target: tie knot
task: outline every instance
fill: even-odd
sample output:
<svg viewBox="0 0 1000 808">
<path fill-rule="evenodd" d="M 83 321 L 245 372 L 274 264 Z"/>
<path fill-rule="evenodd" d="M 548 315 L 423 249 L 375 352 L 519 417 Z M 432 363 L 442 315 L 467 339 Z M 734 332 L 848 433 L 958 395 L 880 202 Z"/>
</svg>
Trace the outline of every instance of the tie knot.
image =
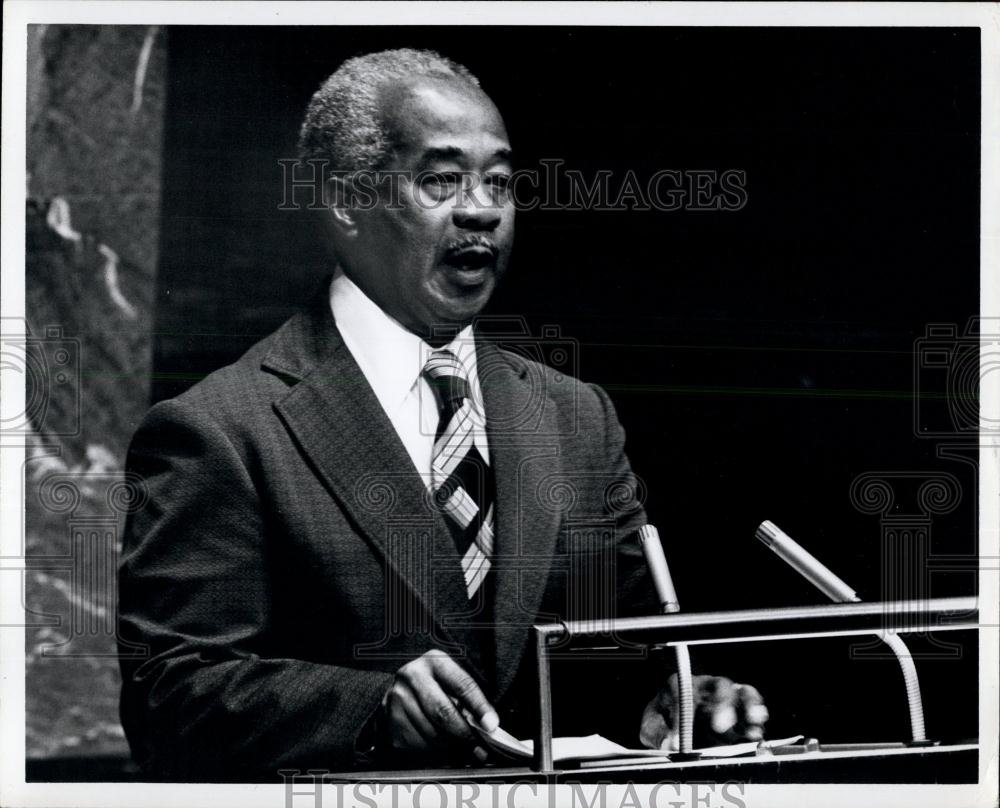
<svg viewBox="0 0 1000 808">
<path fill-rule="evenodd" d="M 469 384 L 466 371 L 457 357 L 448 350 L 438 350 L 431 353 L 424 367 L 423 372 L 436 396 L 439 406 L 451 413 L 458 409 L 469 396 Z"/>
</svg>

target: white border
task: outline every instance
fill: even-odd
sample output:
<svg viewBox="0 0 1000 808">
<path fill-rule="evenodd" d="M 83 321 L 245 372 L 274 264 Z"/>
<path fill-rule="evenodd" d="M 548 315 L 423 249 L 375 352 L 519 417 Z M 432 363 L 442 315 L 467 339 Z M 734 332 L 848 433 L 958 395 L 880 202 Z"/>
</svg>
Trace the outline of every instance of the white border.
<svg viewBox="0 0 1000 808">
<path fill-rule="evenodd" d="M 26 24 L 30 23 L 149 24 L 332 25 L 366 24 L 447 25 L 767 26 L 966 26 L 981 27 L 982 83 L 981 316 L 1000 317 L 1000 6 L 989 3 L 674 3 L 511 3 L 163 2 L 93 2 L 8 0 L 3 7 L 2 166 L 0 316 L 24 317 L 24 243 Z M 980 669 L 980 786 L 852 785 L 747 786 L 745 801 L 748 806 L 900 805 L 986 806 L 994 803 L 998 778 L 998 633 L 998 560 L 1000 556 L 1000 447 L 980 450 L 981 624 Z M 123 784 L 24 784 L 24 630 L 4 627 L 0 641 L 0 704 L 4 705 L 0 739 L 0 806 L 186 806 L 197 804 L 284 807 L 283 786 L 203 786 Z M 24 622 L 15 572 L 22 545 L 22 449 L 5 441 L 0 456 L 0 487 L 3 503 L 0 539 L 0 625 Z M 1000 420 L 1000 372 L 984 375 L 980 401 L 985 419 Z M 14 373 L 2 376 L 3 412 L 21 412 L 24 398 L 24 376 Z M 520 788 L 517 805 L 549 805 L 548 794 Z M 616 808 L 629 798 L 626 784 L 608 788 L 606 806 Z M 324 806 L 346 806 L 332 789 L 324 795 Z M 648 806 L 649 786 L 636 786 L 634 793 Z M 565 789 L 551 806 L 572 804 Z M 506 790 L 499 791 L 497 805 L 506 806 Z M 294 805 L 313 804 L 298 797 Z M 405 791 L 399 804 L 408 805 Z"/>
</svg>

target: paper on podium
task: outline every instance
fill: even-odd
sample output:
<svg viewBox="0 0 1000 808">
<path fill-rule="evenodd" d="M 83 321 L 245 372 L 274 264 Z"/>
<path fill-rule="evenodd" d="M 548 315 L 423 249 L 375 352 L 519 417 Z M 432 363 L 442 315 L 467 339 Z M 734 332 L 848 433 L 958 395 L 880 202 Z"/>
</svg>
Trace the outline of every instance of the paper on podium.
<svg viewBox="0 0 1000 808">
<path fill-rule="evenodd" d="M 802 734 L 774 740 L 742 742 L 736 744 L 711 747 L 694 750 L 700 753 L 702 757 L 715 758 L 737 757 L 743 755 L 755 754 L 762 749 L 768 750 L 791 745 L 803 740 L 804 736 Z"/>
<path fill-rule="evenodd" d="M 666 759 L 670 750 L 642 748 L 631 749 L 609 740 L 597 734 L 586 736 L 574 736 L 554 737 L 552 741 L 553 762 L 565 761 L 645 757 Z M 466 712 L 466 718 L 486 744 L 495 751 L 508 757 L 527 759 L 533 757 L 533 740 L 519 740 L 500 727 L 491 732 L 485 732 Z M 737 744 L 696 749 L 703 757 L 722 758 L 756 754 L 760 742 L 752 741 Z M 793 744 L 803 739 L 802 734 L 786 738 L 764 742 L 767 749 Z"/>
</svg>

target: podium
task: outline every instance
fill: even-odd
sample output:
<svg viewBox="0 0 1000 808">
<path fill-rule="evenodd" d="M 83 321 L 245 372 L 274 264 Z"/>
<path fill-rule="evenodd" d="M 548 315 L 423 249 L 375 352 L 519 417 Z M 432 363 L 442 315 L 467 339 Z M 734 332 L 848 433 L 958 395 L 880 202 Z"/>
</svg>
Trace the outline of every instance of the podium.
<svg viewBox="0 0 1000 808">
<path fill-rule="evenodd" d="M 649 759 L 616 762 L 577 768 L 557 768 L 549 772 L 540 772 L 528 766 L 495 766 L 435 769 L 370 771 L 323 775 L 323 782 L 419 783 L 423 782 L 446 783 L 513 784 L 517 783 L 560 784 L 699 782 L 725 783 L 732 782 L 767 784 L 814 783 L 878 783 L 943 784 L 976 783 L 978 775 L 978 743 L 919 748 L 865 749 L 843 745 L 824 747 L 821 751 L 759 757 L 712 759 L 688 762 L 654 762 Z"/>
<path fill-rule="evenodd" d="M 682 643 L 688 646 L 844 636 L 869 636 L 978 629 L 978 605 L 973 596 L 912 601 L 850 603 L 788 608 L 664 615 L 603 620 L 573 621 L 536 625 L 532 629 L 538 688 L 538 720 L 534 740 L 534 759 L 530 766 L 523 766 L 355 772 L 334 777 L 333 781 L 511 783 L 516 782 L 563 783 L 696 781 L 777 783 L 794 782 L 970 783 L 978 780 L 978 744 L 843 744 L 777 749 L 756 756 L 675 761 L 658 758 L 639 758 L 583 762 L 573 767 L 553 767 L 550 656 L 581 651 L 613 653 L 628 648 L 664 649 Z"/>
</svg>

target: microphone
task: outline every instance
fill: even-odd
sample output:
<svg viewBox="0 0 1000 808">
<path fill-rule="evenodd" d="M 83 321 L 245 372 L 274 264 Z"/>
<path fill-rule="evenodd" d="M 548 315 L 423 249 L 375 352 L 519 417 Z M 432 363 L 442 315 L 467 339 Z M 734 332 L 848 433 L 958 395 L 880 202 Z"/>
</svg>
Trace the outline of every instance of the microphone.
<svg viewBox="0 0 1000 808">
<path fill-rule="evenodd" d="M 756 537 L 790 566 L 835 602 L 859 602 L 860 599 L 854 591 L 828 568 L 770 521 L 764 521 L 757 528 Z"/>
<path fill-rule="evenodd" d="M 648 524 L 639 529 L 637 536 L 645 557 L 661 607 L 664 613 L 674 613 L 679 612 L 680 606 L 666 560 L 657 528 Z"/>
<path fill-rule="evenodd" d="M 811 554 L 770 521 L 763 521 L 756 530 L 756 537 L 791 567 L 835 602 L 861 602 L 856 592 Z M 911 746 L 927 746 L 933 743 L 926 739 L 923 709 L 917 672 L 908 648 L 898 635 L 883 632 L 879 636 L 894 653 L 901 668 L 907 695 L 912 737 Z"/>
<path fill-rule="evenodd" d="M 678 752 L 668 755 L 674 761 L 700 759 L 700 753 L 693 751 L 694 695 L 689 649 L 686 644 L 676 644 L 675 649 L 678 684 Z M 636 535 L 643 552 L 663 614 L 678 613 L 680 606 L 658 532 L 655 526 L 648 524 L 640 528 Z"/>
</svg>

